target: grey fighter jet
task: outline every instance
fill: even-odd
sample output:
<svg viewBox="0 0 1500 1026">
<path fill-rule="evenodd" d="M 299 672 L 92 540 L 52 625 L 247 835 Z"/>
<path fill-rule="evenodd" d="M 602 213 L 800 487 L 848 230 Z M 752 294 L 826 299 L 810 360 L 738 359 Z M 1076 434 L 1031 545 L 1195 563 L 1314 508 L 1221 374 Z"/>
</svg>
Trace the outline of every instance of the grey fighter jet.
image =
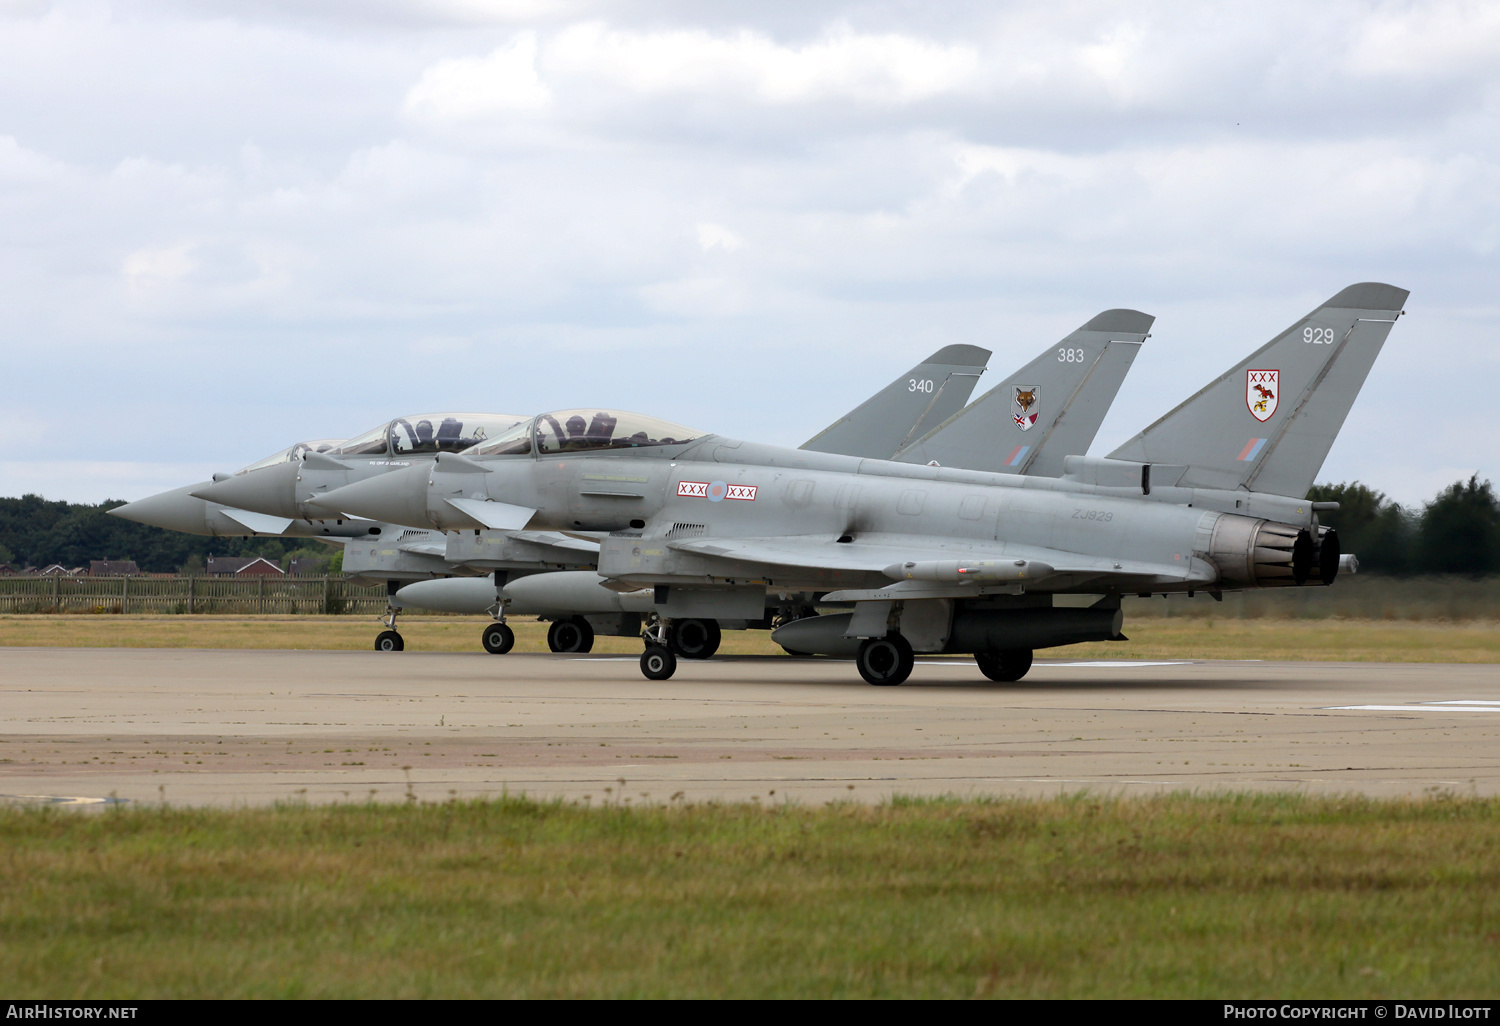
<svg viewBox="0 0 1500 1026">
<path fill-rule="evenodd" d="M 250 537 L 255 536 L 342 539 L 364 535 L 371 525 L 366 521 L 337 519 L 319 522 L 270 515 L 203 499 L 194 494 L 213 485 L 215 481 L 205 481 L 150 496 L 107 511 L 113 516 L 182 533 L 220 537 Z M 297 443 L 243 469 L 239 474 L 300 460 L 307 453 L 325 453 L 343 444 L 339 438 Z M 232 475 L 219 475 L 215 480 L 224 480 Z"/>
<path fill-rule="evenodd" d="M 952 465 L 969 466 L 969 461 L 1007 473 L 1059 471 L 1063 454 L 1086 452 L 1154 319 L 1132 310 L 1110 310 L 1096 316 L 971 406 L 962 407 L 990 352 L 970 346 L 946 346 L 803 445 L 801 449 L 855 456 L 905 459 L 908 452 L 943 455 Z M 398 591 L 394 603 L 492 615 L 501 621 L 506 613 L 535 613 L 552 621 L 547 640 L 552 651 L 589 652 L 596 632 L 626 637 L 639 634 L 642 594 L 631 594 L 627 610 L 619 593 L 593 574 L 594 592 L 579 591 L 588 574 L 563 572 L 525 577 L 524 597 L 503 586 L 493 593 L 477 580 L 460 578 L 407 585 Z M 814 613 L 815 594 L 779 597 L 760 619 L 676 618 L 665 637 L 678 656 L 708 659 L 718 650 L 722 629 L 768 628 Z M 488 531 L 450 536 L 448 555 L 456 564 L 522 569 L 526 556 L 543 554 L 517 551 L 518 533 Z M 1000 459 L 985 446 L 987 428 L 1025 393 L 1024 434 L 1035 428 L 1030 441 Z M 491 652 L 509 651 L 509 635 L 490 625 L 482 637 Z M 545 593 L 554 580 L 559 594 Z"/>
<path fill-rule="evenodd" d="M 484 628 L 481 640 L 486 650 L 497 655 L 511 651 L 515 637 L 503 621 L 507 613 L 539 615 L 551 620 L 547 640 L 553 652 L 588 652 L 596 635 L 637 636 L 640 632 L 641 596 L 623 597 L 590 571 L 597 564 L 598 538 L 591 534 L 519 531 L 507 528 L 524 527 L 503 512 L 458 497 L 450 501 L 469 509 L 487 528 L 448 537 L 445 556 L 456 570 L 486 571 L 485 583 L 462 577 L 407 585 L 396 592 L 392 605 L 489 614 L 496 620 Z M 957 344 L 944 346 L 803 445 L 804 449 L 887 456 L 963 409 L 992 353 L 978 346 Z M 722 629 L 743 629 L 765 618 L 726 620 L 684 618 L 673 624 L 668 640 L 679 654 L 692 658 L 710 658 L 718 648 Z M 580 416 L 557 424 L 560 434 L 580 441 L 601 430 L 602 424 Z M 509 444 L 498 440 L 465 450 L 467 455 L 484 455 Z M 400 647 L 386 632 L 376 642 Z M 605 494 L 611 486 L 603 481 L 594 487 Z M 375 544 L 350 546 L 359 553 Z M 649 612 L 649 594 L 643 605 Z"/>
<path fill-rule="evenodd" d="M 768 594 L 812 590 L 854 609 L 792 624 L 804 649 L 856 639 L 858 672 L 871 684 L 900 684 L 910 674 L 915 652 L 972 653 L 985 677 L 1015 681 L 1029 670 L 1034 649 L 1120 636 L 1121 595 L 1331 585 L 1341 564 L 1337 535 L 1320 525 L 1306 493 L 1408 296 L 1406 289 L 1366 282 L 1339 292 L 1106 458 L 1067 457 L 1061 478 L 1009 475 L 806 452 L 733 440 L 632 413 L 592 410 L 543 415 L 511 434 L 504 454 L 448 457 L 338 490 L 318 500 L 326 509 L 444 530 L 482 526 L 453 497 L 494 505 L 532 528 L 610 531 L 600 548 L 599 573 L 622 587 L 652 587 L 654 618 L 641 662 L 644 675 L 661 680 L 675 672 L 676 658 L 663 637 L 673 617 L 753 616 L 764 608 Z M 607 425 L 580 445 L 557 430 L 574 413 Z M 1052 599 L 1065 594 L 1100 596 L 1088 608 L 1057 608 Z M 607 492 L 589 485 L 598 479 L 614 483 Z"/>
</svg>

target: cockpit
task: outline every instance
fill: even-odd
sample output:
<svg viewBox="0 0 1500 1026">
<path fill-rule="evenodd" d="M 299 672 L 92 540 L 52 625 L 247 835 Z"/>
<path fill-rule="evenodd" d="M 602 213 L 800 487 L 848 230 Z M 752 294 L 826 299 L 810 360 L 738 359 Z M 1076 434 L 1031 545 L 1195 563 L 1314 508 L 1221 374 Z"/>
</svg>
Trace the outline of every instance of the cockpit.
<svg viewBox="0 0 1500 1026">
<path fill-rule="evenodd" d="M 461 451 L 483 443 L 528 420 L 515 415 L 462 413 L 438 413 L 398 418 L 349 440 L 334 450 L 334 455 L 355 456 L 400 455 Z"/>
<path fill-rule="evenodd" d="M 332 451 L 344 443 L 344 439 L 324 439 L 300 442 L 243 468 L 235 473 L 241 474 L 282 463 L 301 459 L 303 454 L 307 452 L 323 453 Z"/>
<path fill-rule="evenodd" d="M 550 454 L 611 449 L 629 449 L 684 444 L 704 436 L 703 432 L 647 416 L 623 411 L 584 408 L 558 411 L 540 415 L 466 451 L 469 456 Z"/>
</svg>

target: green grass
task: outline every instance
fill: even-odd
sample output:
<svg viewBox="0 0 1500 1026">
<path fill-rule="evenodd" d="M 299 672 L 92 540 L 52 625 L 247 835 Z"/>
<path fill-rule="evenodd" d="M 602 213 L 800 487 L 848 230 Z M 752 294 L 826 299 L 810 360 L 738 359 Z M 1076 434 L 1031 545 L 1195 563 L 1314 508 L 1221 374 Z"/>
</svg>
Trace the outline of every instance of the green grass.
<svg viewBox="0 0 1500 1026">
<path fill-rule="evenodd" d="M 1205 798 L 897 801 L 882 807 L 717 805 L 605 808 L 518 800 L 399 806 L 363 805 L 234 810 L 139 808 L 90 814 L 0 809 L 5 886 L 0 891 L 0 981 L 8 993 L 69 997 L 912 996 L 1139 997 L 1492 997 L 1500 988 L 1500 800 L 1446 797 L 1399 801 L 1230 794 Z"/>
</svg>

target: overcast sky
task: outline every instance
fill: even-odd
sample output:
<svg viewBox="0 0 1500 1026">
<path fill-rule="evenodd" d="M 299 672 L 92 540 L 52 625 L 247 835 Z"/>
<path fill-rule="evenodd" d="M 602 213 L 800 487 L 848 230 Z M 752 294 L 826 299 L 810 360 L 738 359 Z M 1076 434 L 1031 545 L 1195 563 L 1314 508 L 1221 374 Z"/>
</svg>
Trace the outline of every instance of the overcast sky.
<svg viewBox="0 0 1500 1026">
<path fill-rule="evenodd" d="M 992 349 L 991 372 L 1000 377 L 1104 307 L 1133 306 L 1159 318 L 1091 452 L 1103 454 L 1348 283 L 1378 279 L 1413 294 L 1319 479 L 1360 480 L 1412 504 L 1468 473 L 1500 477 L 1500 3 L 1151 3 L 567 3 L 544 0 L 315 0 L 100 2 L 0 1 L 0 343 L 4 372 L 0 496 L 32 491 L 67 500 L 133 499 L 244 465 L 301 438 L 353 435 L 395 415 L 447 409 L 518 413 L 593 404 L 631 409 L 742 438 L 797 445 L 939 345 L 965 341 Z"/>
</svg>

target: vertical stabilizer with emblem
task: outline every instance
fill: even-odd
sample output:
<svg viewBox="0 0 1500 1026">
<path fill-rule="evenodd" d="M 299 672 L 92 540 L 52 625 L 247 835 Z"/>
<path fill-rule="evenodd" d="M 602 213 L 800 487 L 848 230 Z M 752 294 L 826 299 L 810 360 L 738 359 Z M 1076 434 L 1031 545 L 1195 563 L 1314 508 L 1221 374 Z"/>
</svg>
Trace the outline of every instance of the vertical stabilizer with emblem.
<svg viewBox="0 0 1500 1026">
<path fill-rule="evenodd" d="M 902 447 L 962 409 L 975 388 L 991 354 L 986 348 L 963 344 L 945 346 L 800 447 L 807 450 L 876 459 L 889 459 Z"/>
<path fill-rule="evenodd" d="M 1189 468 L 1178 483 L 1185 487 L 1250 490 L 1300 498 L 1306 495 L 1409 294 L 1407 290 L 1376 282 L 1350 285 L 1112 453 L 1110 459 L 1185 465 Z"/>
<path fill-rule="evenodd" d="M 1061 476 L 1064 456 L 1085 454 L 1154 320 L 1153 316 L 1121 308 L 1100 313 L 989 392 L 896 455 L 896 461 L 1038 476 Z"/>
</svg>

